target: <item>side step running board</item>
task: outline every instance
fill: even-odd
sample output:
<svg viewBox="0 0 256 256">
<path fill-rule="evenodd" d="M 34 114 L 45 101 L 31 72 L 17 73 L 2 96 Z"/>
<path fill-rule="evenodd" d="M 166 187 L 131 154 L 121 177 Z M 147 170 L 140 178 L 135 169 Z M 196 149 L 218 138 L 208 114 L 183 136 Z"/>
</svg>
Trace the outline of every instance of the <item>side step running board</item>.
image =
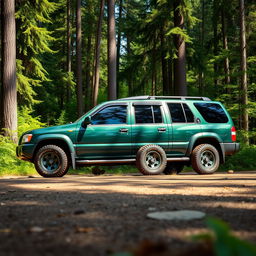
<svg viewBox="0 0 256 256">
<path fill-rule="evenodd" d="M 112 164 L 119 163 L 131 163 L 136 162 L 136 159 L 116 159 L 114 160 L 76 160 L 76 164 L 85 164 L 83 165 L 89 164 L 87 165 L 94 164 L 108 164 L 114 163 Z M 167 161 L 170 162 L 177 162 L 175 161 L 184 162 L 190 161 L 190 158 L 188 157 L 177 157 L 173 158 L 167 158 Z"/>
<path fill-rule="evenodd" d="M 77 160 L 76 163 L 79 164 L 96 164 L 111 163 L 109 164 L 114 163 L 129 163 L 137 161 L 134 159 L 116 159 L 114 160 Z"/>
<path fill-rule="evenodd" d="M 185 162 L 190 161 L 190 158 L 188 157 L 176 157 L 172 158 L 167 158 L 168 163 L 169 162 L 171 162 L 175 161 L 176 163 L 176 161 L 183 162 L 184 161 Z"/>
</svg>

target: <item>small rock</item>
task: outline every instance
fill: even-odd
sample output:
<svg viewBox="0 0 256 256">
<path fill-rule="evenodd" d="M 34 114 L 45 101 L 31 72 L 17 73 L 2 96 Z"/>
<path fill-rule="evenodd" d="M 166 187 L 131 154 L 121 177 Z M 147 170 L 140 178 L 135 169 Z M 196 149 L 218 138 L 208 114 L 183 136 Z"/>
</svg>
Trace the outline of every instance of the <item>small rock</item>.
<svg viewBox="0 0 256 256">
<path fill-rule="evenodd" d="M 78 215 L 86 213 L 85 212 L 85 211 L 81 209 L 77 210 L 75 210 L 74 213 L 74 215 Z"/>
<path fill-rule="evenodd" d="M 205 217 L 207 215 L 203 212 L 190 210 L 180 210 L 178 211 L 172 211 L 154 212 L 148 213 L 147 216 L 148 218 L 160 220 L 183 220 L 187 221 L 197 219 L 201 219 Z"/>
<path fill-rule="evenodd" d="M 66 236 L 65 240 L 68 244 L 69 243 L 71 242 L 71 238 L 67 237 Z"/>
<path fill-rule="evenodd" d="M 234 170 L 228 170 L 227 173 L 229 174 L 233 174 L 234 172 Z"/>
<path fill-rule="evenodd" d="M 27 198 L 33 198 L 35 196 L 27 194 L 24 196 Z"/>
<path fill-rule="evenodd" d="M 45 231 L 45 229 L 41 227 L 37 226 L 33 226 L 35 227 L 31 227 L 29 230 L 30 232 L 35 233 L 40 233 Z"/>
<path fill-rule="evenodd" d="M 156 211 L 156 208 L 154 207 L 150 207 L 149 206 L 148 211 Z"/>
</svg>

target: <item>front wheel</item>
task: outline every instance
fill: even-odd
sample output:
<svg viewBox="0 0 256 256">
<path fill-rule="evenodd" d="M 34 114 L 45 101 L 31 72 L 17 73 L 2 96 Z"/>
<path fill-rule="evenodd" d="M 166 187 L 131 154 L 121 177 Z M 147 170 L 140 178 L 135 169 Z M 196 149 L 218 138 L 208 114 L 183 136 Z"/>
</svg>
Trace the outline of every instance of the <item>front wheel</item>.
<svg viewBox="0 0 256 256">
<path fill-rule="evenodd" d="M 60 177 L 64 176 L 67 172 L 69 167 L 68 158 L 64 150 L 61 148 L 55 145 L 46 145 L 39 149 L 35 156 L 34 162 L 35 166 L 36 169 L 39 174 L 44 177 Z"/>
<path fill-rule="evenodd" d="M 192 165 L 193 169 L 199 174 L 211 174 L 215 172 L 219 168 L 220 160 L 219 153 L 218 151 L 213 145 L 209 144 L 201 144 L 197 146 L 193 149 L 192 156 L 191 155 Z"/>
<path fill-rule="evenodd" d="M 138 150 L 136 158 L 136 164 L 141 173 L 145 175 L 154 175 L 161 174 L 164 170 L 166 168 L 167 160 L 165 152 L 160 146 L 156 145 L 145 145 Z"/>
</svg>

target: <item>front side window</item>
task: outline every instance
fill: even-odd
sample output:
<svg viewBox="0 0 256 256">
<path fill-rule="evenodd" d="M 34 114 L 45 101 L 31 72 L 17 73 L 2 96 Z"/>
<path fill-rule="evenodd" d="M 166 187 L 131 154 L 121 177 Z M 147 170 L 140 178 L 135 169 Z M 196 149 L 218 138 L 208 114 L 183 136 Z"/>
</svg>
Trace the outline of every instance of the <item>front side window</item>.
<svg viewBox="0 0 256 256">
<path fill-rule="evenodd" d="M 127 106 L 121 105 L 119 106 L 110 106 L 105 108 L 101 110 L 91 117 L 91 124 L 95 125 L 108 124 L 125 124 L 127 123 L 126 118 L 127 120 Z"/>
<path fill-rule="evenodd" d="M 194 103 L 195 106 L 207 123 L 226 123 L 228 122 L 228 118 L 222 107 L 219 104 L 215 103 Z"/>
<path fill-rule="evenodd" d="M 135 108 L 135 120 L 136 124 L 141 124 L 158 123 L 162 123 L 162 116 L 161 109 L 159 105 L 152 105 L 154 106 L 148 105 L 136 105 Z"/>
</svg>

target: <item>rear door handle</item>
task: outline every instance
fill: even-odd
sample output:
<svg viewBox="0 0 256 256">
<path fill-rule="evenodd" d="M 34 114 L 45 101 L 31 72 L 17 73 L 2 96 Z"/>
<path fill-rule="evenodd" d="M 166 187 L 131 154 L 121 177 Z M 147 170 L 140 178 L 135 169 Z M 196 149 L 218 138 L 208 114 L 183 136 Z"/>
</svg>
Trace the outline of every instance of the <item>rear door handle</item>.
<svg viewBox="0 0 256 256">
<path fill-rule="evenodd" d="M 166 128 L 158 128 L 158 132 L 166 132 Z"/>
<path fill-rule="evenodd" d="M 126 128 L 122 128 L 118 131 L 121 133 L 127 133 L 128 131 L 128 129 Z"/>
</svg>

